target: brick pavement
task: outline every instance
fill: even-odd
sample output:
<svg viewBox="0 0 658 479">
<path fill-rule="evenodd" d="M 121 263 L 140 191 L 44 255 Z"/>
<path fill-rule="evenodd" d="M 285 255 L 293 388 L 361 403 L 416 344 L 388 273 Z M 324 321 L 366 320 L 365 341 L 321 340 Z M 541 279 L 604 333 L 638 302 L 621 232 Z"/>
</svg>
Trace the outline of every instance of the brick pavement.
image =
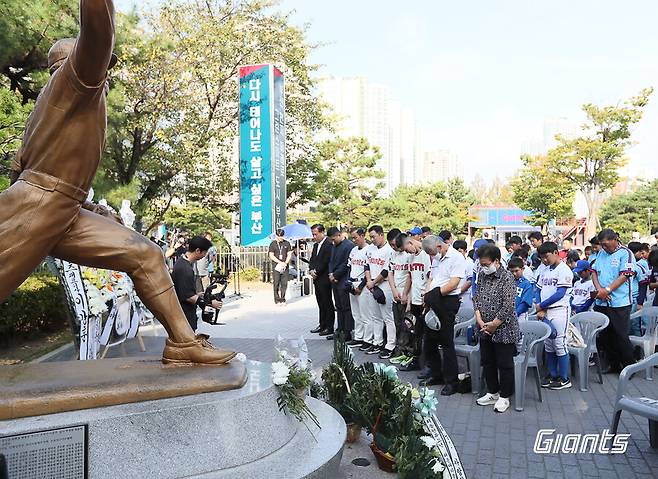
<svg viewBox="0 0 658 479">
<path fill-rule="evenodd" d="M 658 478 L 658 452 L 649 447 L 647 420 L 623 413 L 619 433 L 631 433 L 627 452 L 623 455 L 581 454 L 574 455 L 558 454 L 539 455 L 531 452 L 537 431 L 542 428 L 556 429 L 556 433 L 598 433 L 609 428 L 616 391 L 616 375 L 606 375 L 601 386 L 592 374 L 589 392 L 580 392 L 577 387 L 562 391 L 544 391 L 544 402 L 538 403 L 533 385 L 529 382 L 524 412 L 515 412 L 512 407 L 504 414 L 496 414 L 491 407 L 478 407 L 473 394 L 456 394 L 450 397 L 439 397 L 437 415 L 454 442 L 469 478 L 559 478 L 563 477 L 638 478 Z M 271 361 L 274 353 L 274 338 L 279 334 L 288 339 L 305 335 L 314 367 L 320 368 L 331 359 L 332 343 L 309 333 L 318 321 L 314 298 L 294 298 L 286 308 L 274 307 L 269 289 L 249 293 L 242 299 L 227 303 L 221 315 L 224 326 L 203 325 L 201 331 L 211 335 L 215 344 L 244 352 L 249 358 L 262 361 Z M 378 470 L 364 439 L 346 450 L 341 470 L 344 477 L 364 478 L 393 477 Z M 140 351 L 135 340 L 109 350 L 107 357 L 160 355 L 164 341 L 164 330 L 159 326 L 144 329 L 143 334 L 147 348 L 146 354 Z M 631 380 L 631 394 L 658 398 L 658 381 L 648 382 L 640 375 Z M 373 462 L 369 467 L 356 467 L 349 462 L 356 457 L 365 457 Z M 73 355 L 70 349 L 61 351 L 48 360 L 67 360 Z M 401 379 L 417 384 L 416 373 L 400 373 Z M 357 351 L 356 360 L 360 362 L 374 359 Z"/>
</svg>

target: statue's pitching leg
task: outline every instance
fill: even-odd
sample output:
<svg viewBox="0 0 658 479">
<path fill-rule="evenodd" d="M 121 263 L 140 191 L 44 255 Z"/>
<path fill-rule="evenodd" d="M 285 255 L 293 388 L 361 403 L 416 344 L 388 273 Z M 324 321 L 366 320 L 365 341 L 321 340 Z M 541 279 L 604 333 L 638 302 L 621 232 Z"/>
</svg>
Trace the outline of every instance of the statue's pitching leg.
<svg viewBox="0 0 658 479">
<path fill-rule="evenodd" d="M 234 353 L 212 348 L 204 337 L 195 335 L 184 315 L 175 293 L 171 278 L 165 264 L 162 252 L 159 247 L 145 237 L 109 219 L 86 210 L 81 210 L 77 220 L 52 250 L 51 254 L 58 258 L 84 265 L 126 272 L 134 282 L 137 293 L 142 301 L 166 329 L 169 336 L 163 359 L 173 362 L 223 363 L 233 357 Z"/>
<path fill-rule="evenodd" d="M 23 181 L 19 181 L 0 194 L 0 301 L 6 299 L 32 272 L 48 254 L 52 247 L 75 220 L 80 204 L 74 200 L 60 193 L 47 191 L 29 184 Z"/>
</svg>

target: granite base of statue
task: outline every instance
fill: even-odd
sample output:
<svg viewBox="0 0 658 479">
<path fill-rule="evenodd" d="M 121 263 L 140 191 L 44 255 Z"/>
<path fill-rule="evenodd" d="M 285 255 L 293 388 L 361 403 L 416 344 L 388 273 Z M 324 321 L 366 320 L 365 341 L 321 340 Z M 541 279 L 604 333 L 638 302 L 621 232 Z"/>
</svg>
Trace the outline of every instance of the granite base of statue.
<svg viewBox="0 0 658 479">
<path fill-rule="evenodd" d="M 163 365 L 158 359 L 118 359 L 18 365 L 0 368 L 0 468 L 5 462 L 7 477 L 12 479 L 53 478 L 63 479 L 84 478 L 241 478 L 337 478 L 347 428 L 341 416 L 325 403 L 307 397 L 308 405 L 320 421 L 321 429 L 300 423 L 292 416 L 279 411 L 277 404 L 278 390 L 271 382 L 271 364 L 252 361 L 244 363 L 234 361 L 222 366 L 201 366 L 175 367 Z M 117 398 L 129 398 L 130 402 L 121 403 Z"/>
</svg>

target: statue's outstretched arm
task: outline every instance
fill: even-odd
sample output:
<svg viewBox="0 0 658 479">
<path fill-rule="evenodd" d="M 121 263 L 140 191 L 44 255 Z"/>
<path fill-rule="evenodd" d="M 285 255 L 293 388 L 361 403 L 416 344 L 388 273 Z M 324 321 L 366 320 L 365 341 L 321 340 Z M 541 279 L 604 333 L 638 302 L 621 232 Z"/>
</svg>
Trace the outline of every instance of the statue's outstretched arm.
<svg viewBox="0 0 658 479">
<path fill-rule="evenodd" d="M 115 28 L 114 21 L 114 6 L 112 0 L 80 0 L 80 32 L 73 56 L 73 62 L 74 68 L 81 81 L 88 86 L 96 86 L 105 78 L 113 49 Z"/>
</svg>

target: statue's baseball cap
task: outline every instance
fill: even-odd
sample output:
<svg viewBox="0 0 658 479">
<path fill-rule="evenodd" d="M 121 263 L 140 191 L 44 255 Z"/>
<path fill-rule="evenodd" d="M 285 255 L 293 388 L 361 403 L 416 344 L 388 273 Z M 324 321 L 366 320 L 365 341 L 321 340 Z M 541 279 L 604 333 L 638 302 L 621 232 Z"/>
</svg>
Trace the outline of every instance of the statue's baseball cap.
<svg viewBox="0 0 658 479">
<path fill-rule="evenodd" d="M 68 56 L 74 47 L 76 42 L 76 38 L 65 38 L 57 41 L 50 49 L 48 53 L 48 68 L 51 72 L 58 67 Z M 108 69 L 113 68 L 116 64 L 118 59 L 116 54 L 112 53 Z"/>
</svg>

